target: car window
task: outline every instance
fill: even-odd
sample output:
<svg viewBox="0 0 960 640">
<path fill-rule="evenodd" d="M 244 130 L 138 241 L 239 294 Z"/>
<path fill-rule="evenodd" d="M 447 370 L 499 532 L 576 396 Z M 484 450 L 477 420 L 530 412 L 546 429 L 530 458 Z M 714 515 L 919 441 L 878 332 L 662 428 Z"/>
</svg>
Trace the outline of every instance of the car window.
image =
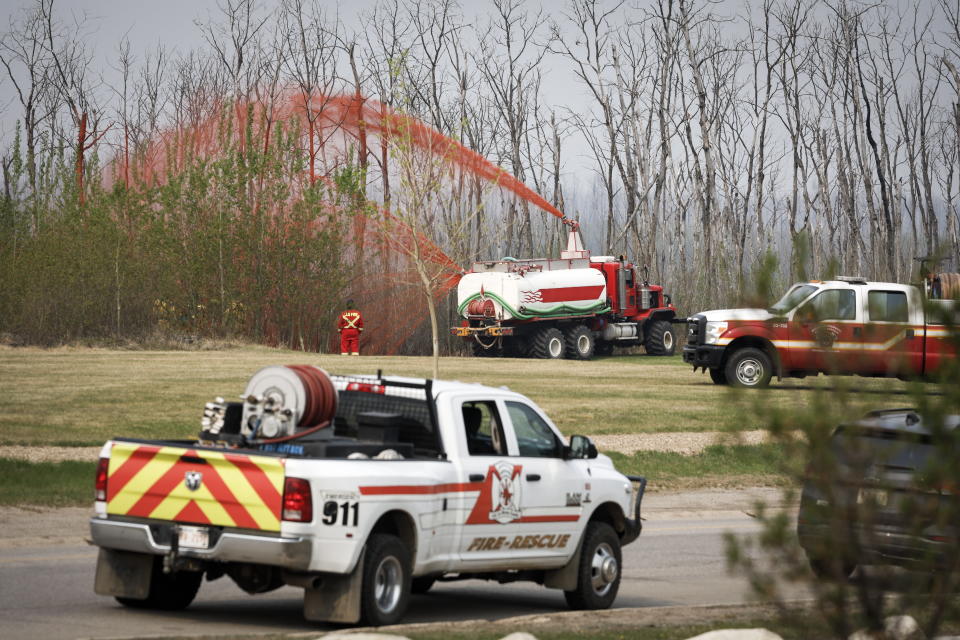
<svg viewBox="0 0 960 640">
<path fill-rule="evenodd" d="M 554 432 L 532 407 L 518 402 L 506 402 L 507 408 L 518 444 L 519 455 L 533 457 L 559 457 L 561 449 L 560 443 Z"/>
<path fill-rule="evenodd" d="M 507 454 L 505 440 L 503 436 L 502 428 L 495 402 L 491 401 L 471 401 L 464 402 L 461 408 L 469 455 L 478 455 L 503 456 Z"/>
<path fill-rule="evenodd" d="M 856 298 L 854 290 L 844 289 L 833 289 L 823 291 L 811 299 L 804 307 L 804 311 L 810 313 L 813 319 L 820 321 L 827 320 L 854 320 L 856 316 Z"/>
<path fill-rule="evenodd" d="M 883 291 L 869 291 L 868 296 L 868 305 L 869 321 L 886 322 L 897 322 L 904 323 L 908 322 L 908 314 L 907 297 L 905 292 Z"/>
</svg>

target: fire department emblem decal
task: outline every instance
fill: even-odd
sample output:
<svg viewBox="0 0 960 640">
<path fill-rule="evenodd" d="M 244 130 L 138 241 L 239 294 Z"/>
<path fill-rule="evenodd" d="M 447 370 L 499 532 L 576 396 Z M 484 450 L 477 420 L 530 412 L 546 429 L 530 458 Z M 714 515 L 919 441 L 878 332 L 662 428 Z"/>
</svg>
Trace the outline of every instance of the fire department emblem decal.
<svg viewBox="0 0 960 640">
<path fill-rule="evenodd" d="M 191 491 L 195 491 L 200 488 L 202 481 L 202 473 L 198 471 L 188 471 L 185 475 L 184 482 L 185 486 Z"/>
<path fill-rule="evenodd" d="M 818 325 L 813 331 L 813 336 L 817 346 L 823 348 L 831 348 L 839 337 L 841 332 L 838 327 L 831 325 Z"/>
<path fill-rule="evenodd" d="M 521 516 L 520 503 L 520 468 L 506 461 L 500 461 L 491 467 L 492 474 L 491 493 L 491 510 L 488 518 L 501 524 L 505 524 L 515 520 Z"/>
</svg>

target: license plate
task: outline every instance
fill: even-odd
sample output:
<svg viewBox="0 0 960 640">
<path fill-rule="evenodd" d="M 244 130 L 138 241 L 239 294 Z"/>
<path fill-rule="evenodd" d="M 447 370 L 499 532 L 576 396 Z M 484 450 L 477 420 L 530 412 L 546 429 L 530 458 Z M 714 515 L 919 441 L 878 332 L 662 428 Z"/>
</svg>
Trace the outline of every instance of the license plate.
<svg viewBox="0 0 960 640">
<path fill-rule="evenodd" d="M 870 504 L 882 507 L 888 506 L 888 493 L 886 490 L 878 489 L 860 489 L 858 494 L 857 501 L 858 504 Z"/>
<path fill-rule="evenodd" d="M 209 545 L 209 532 L 207 528 L 200 527 L 180 526 L 178 533 L 178 542 L 180 547 L 187 548 L 207 549 Z"/>
</svg>

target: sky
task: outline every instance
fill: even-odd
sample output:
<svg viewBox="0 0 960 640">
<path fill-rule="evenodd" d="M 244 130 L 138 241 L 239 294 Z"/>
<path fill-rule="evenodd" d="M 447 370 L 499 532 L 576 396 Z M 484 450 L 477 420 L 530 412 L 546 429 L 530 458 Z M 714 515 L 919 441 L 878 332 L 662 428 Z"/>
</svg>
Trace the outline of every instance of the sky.
<svg viewBox="0 0 960 640">
<path fill-rule="evenodd" d="M 65 24 L 72 24 L 86 16 L 86 42 L 95 54 L 94 65 L 108 85 L 115 81 L 117 74 L 111 67 L 116 66 L 117 48 L 124 37 L 129 38 L 133 55 L 140 60 L 160 43 L 172 53 L 176 50 L 182 52 L 206 47 L 200 28 L 194 24 L 196 20 L 205 21 L 209 17 L 219 20 L 218 0 L 55 0 L 55 9 Z M 20 108 L 12 86 L 4 73 L 0 79 L 0 140 L 5 141 L 11 137 Z M 375 0 L 350 0 L 346 2 L 320 0 L 321 5 L 339 10 L 341 19 L 348 30 L 355 29 L 358 14 L 375 4 Z M 562 74 L 550 73 L 543 92 L 549 101 L 556 101 L 558 107 L 569 105 L 573 77 L 567 83 Z M 31 0 L 0 0 L 3 18 L 0 30 L 8 31 L 7 23 L 19 12 L 34 5 Z M 262 6 L 267 9 L 279 3 L 270 0 L 262 0 Z M 469 17 L 472 2 L 463 2 L 464 12 Z M 543 5 L 552 5 L 551 0 L 546 0 Z"/>
</svg>

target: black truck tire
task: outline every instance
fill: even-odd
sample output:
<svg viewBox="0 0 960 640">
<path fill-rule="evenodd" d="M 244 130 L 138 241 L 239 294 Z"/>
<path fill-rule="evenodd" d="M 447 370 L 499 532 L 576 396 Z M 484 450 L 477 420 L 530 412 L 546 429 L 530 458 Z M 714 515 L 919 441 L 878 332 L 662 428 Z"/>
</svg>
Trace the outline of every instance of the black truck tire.
<svg viewBox="0 0 960 640">
<path fill-rule="evenodd" d="M 676 337 L 670 322 L 663 320 L 658 320 L 650 323 L 644 344 L 647 354 L 657 356 L 670 356 L 674 355 L 676 346 Z"/>
<path fill-rule="evenodd" d="M 594 354 L 598 356 L 609 356 L 613 354 L 614 347 L 614 343 L 609 341 L 603 340 L 595 340 Z"/>
<path fill-rule="evenodd" d="M 621 578 L 622 558 L 620 540 L 611 526 L 603 522 L 594 521 L 589 523 L 584 534 L 577 580 L 577 587 L 573 590 L 563 592 L 570 608 L 592 610 L 609 608 L 616 598 Z"/>
<path fill-rule="evenodd" d="M 761 349 L 750 347 L 735 350 L 728 358 L 724 370 L 727 381 L 731 386 L 743 388 L 763 388 L 769 385 L 773 372 L 772 362 L 769 356 Z"/>
<path fill-rule="evenodd" d="M 591 331 L 585 325 L 579 324 L 571 327 L 565 332 L 566 354 L 567 359 L 580 360 L 589 360 L 593 356 L 595 349 L 595 340 Z"/>
<path fill-rule="evenodd" d="M 539 330 L 534 336 L 531 345 L 530 353 L 533 357 L 543 359 L 559 359 L 564 357 L 565 347 L 564 337 L 558 328 L 548 327 Z"/>
<path fill-rule="evenodd" d="M 524 336 L 514 336 L 502 338 L 503 342 L 502 355 L 509 358 L 523 358 L 528 357 L 529 344 Z"/>
<path fill-rule="evenodd" d="M 719 385 L 723 385 L 727 384 L 726 371 L 722 368 L 718 368 L 714 369 L 712 368 L 708 370 L 710 377 L 713 383 Z"/>
<path fill-rule="evenodd" d="M 361 592 L 361 618 L 364 624 L 372 626 L 380 626 L 394 624 L 402 618 L 407 608 L 411 586 L 411 566 L 410 553 L 399 538 L 390 534 L 376 533 L 371 535 L 366 545 Z"/>
<path fill-rule="evenodd" d="M 148 595 L 144 600 L 118 596 L 114 599 L 121 604 L 131 608 L 169 610 L 178 610 L 183 609 L 190 605 L 197 595 L 203 576 L 203 571 L 183 571 L 171 573 L 163 573 L 163 556 L 158 555 L 154 558 Z"/>
</svg>

